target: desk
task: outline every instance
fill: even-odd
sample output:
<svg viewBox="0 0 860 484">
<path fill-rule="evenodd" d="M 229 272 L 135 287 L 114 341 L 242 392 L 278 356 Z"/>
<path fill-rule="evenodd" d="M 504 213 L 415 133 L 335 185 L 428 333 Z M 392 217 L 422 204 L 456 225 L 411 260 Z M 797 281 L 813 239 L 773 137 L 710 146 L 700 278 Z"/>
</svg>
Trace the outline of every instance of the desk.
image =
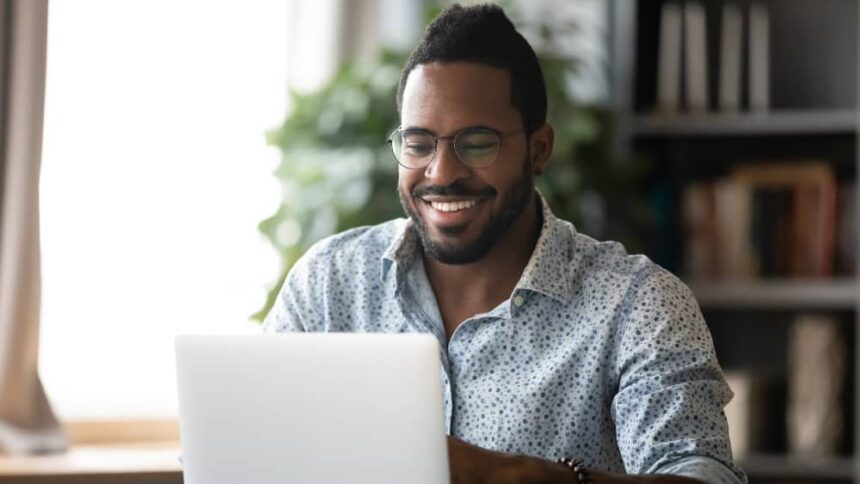
<svg viewBox="0 0 860 484">
<path fill-rule="evenodd" d="M 155 484 L 179 484 L 183 483 L 181 468 L 177 458 L 180 453 L 178 443 L 174 442 L 160 443 L 102 445 L 83 445 L 75 446 L 63 454 L 44 456 L 10 457 L 0 456 L 0 481 L 4 484 Z"/>
</svg>

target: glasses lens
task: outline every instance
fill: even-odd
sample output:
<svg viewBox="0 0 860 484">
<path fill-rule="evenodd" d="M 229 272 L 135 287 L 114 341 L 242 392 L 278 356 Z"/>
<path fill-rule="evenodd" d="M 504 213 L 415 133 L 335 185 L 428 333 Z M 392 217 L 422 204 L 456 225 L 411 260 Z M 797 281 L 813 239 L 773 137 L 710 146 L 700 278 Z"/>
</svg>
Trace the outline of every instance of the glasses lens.
<svg viewBox="0 0 860 484">
<path fill-rule="evenodd" d="M 484 129 L 471 129 L 460 132 L 455 141 L 455 145 L 458 156 L 462 162 L 470 166 L 486 166 L 492 163 L 495 159 L 498 153 L 500 141 L 498 134 L 492 131 Z"/>
<path fill-rule="evenodd" d="M 424 167 L 433 156 L 435 151 L 435 140 L 430 134 L 422 131 L 402 131 L 394 133 L 392 137 L 392 146 L 396 159 L 403 165 L 409 167 Z"/>
</svg>

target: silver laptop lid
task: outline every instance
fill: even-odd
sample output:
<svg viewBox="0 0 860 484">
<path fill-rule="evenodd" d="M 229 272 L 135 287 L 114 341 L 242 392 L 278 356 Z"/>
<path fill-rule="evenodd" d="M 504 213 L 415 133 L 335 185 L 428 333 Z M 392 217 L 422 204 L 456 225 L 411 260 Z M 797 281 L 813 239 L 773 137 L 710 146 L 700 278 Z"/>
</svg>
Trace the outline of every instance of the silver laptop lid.
<svg viewBox="0 0 860 484">
<path fill-rule="evenodd" d="M 449 484 L 449 476 L 440 383 L 439 349 L 435 337 L 423 334 L 373 334 L 319 333 L 227 336 L 178 336 L 176 344 L 181 443 L 186 484 L 284 483 L 384 483 Z"/>
</svg>

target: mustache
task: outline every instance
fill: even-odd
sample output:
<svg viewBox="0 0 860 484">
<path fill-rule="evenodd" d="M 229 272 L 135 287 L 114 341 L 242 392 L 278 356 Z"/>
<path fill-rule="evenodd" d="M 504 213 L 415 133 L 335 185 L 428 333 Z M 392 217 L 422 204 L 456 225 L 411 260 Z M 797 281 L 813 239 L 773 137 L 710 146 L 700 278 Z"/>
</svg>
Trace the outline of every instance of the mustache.
<svg viewBox="0 0 860 484">
<path fill-rule="evenodd" d="M 456 196 L 475 197 L 492 196 L 496 195 L 497 190 L 491 187 L 479 190 L 473 189 L 466 186 L 462 183 L 458 181 L 447 186 L 437 185 L 431 185 L 420 187 L 415 187 L 411 192 L 412 198 L 418 198 L 429 195 L 444 196 Z"/>
</svg>

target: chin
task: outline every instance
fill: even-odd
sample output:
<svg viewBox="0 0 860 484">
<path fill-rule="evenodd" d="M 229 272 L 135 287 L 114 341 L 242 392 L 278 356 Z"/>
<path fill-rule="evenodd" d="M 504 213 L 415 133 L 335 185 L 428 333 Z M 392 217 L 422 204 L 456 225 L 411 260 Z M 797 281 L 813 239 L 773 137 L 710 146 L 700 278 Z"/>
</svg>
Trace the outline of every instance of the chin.
<svg viewBox="0 0 860 484">
<path fill-rule="evenodd" d="M 472 237 L 467 240 L 463 235 L 455 236 L 438 235 L 432 236 L 423 231 L 419 231 L 422 244 L 427 255 L 442 263 L 452 265 L 459 265 L 477 262 L 487 254 L 494 244 L 495 240 L 489 240 L 485 237 Z"/>
</svg>

